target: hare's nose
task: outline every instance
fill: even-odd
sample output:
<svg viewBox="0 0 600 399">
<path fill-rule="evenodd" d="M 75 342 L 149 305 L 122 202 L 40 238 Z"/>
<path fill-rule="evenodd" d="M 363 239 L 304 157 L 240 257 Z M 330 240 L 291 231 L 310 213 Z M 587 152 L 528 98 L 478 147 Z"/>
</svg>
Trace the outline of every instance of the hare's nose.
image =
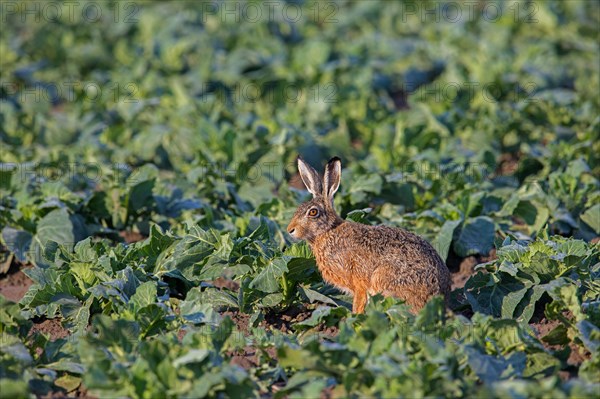
<svg viewBox="0 0 600 399">
<path fill-rule="evenodd" d="M 290 235 L 292 235 L 295 231 L 296 230 L 295 227 L 295 223 L 291 222 L 293 223 L 291 223 L 287 226 L 287 230 Z"/>
</svg>

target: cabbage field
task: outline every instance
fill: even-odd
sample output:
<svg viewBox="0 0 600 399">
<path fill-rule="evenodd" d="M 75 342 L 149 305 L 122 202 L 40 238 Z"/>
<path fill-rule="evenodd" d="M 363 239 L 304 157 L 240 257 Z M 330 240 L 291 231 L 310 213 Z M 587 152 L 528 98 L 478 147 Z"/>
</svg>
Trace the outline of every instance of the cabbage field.
<svg viewBox="0 0 600 399">
<path fill-rule="evenodd" d="M 419 397 L 543 398 L 600 397 L 600 3 L 593 1 L 263 1 L 1 1 L 0 6 L 0 398 L 42 397 L 147 398 L 406 398 Z M 401 300 L 372 296 L 363 315 L 351 313 L 352 297 L 323 282 L 308 244 L 293 240 L 285 230 L 297 206 L 310 197 L 296 171 L 298 154 L 320 171 L 331 156 L 342 158 L 342 182 L 334 204 L 342 218 L 365 224 L 384 224 L 414 231 L 432 243 L 452 273 L 452 292 L 447 305 L 436 296 L 415 316 Z"/>
</svg>

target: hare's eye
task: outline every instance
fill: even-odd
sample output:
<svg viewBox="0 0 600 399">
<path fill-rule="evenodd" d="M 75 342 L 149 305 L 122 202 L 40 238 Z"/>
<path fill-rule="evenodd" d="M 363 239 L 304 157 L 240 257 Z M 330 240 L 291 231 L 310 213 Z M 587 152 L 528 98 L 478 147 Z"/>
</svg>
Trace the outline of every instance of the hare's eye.
<svg viewBox="0 0 600 399">
<path fill-rule="evenodd" d="M 308 211 L 308 216 L 312 217 L 316 217 L 318 214 L 319 213 L 317 209 L 315 208 L 313 208 Z"/>
</svg>

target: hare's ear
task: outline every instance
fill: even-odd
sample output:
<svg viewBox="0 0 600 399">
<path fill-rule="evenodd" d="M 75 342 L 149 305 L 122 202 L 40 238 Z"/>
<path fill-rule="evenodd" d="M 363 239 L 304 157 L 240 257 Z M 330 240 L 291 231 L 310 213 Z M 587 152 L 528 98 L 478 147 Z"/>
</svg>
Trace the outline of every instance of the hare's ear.
<svg viewBox="0 0 600 399">
<path fill-rule="evenodd" d="M 335 157 L 330 160 L 326 166 L 324 176 L 324 190 L 323 194 L 325 198 L 327 198 L 333 203 L 333 196 L 337 191 L 340 185 L 341 179 L 341 161 L 339 157 Z"/>
<path fill-rule="evenodd" d="M 321 178 L 315 169 L 308 164 L 299 156 L 298 159 L 298 170 L 302 180 L 304 183 L 308 191 L 315 197 L 322 194 L 322 183 Z"/>
</svg>

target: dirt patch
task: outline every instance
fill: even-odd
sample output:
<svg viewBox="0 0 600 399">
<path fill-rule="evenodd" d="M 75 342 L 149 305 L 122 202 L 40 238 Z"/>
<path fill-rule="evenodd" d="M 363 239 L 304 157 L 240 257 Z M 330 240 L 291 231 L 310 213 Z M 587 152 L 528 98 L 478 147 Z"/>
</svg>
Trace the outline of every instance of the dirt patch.
<svg viewBox="0 0 600 399">
<path fill-rule="evenodd" d="M 146 237 L 140 233 L 139 232 L 129 231 L 123 231 L 119 232 L 119 234 L 120 238 L 121 236 L 127 244 L 133 243 L 144 240 Z"/>
<path fill-rule="evenodd" d="M 478 255 L 477 257 L 478 263 L 485 263 L 490 262 L 497 259 L 497 252 L 495 248 L 494 248 L 486 255 Z"/>
<path fill-rule="evenodd" d="M 36 396 L 40 399 L 56 399 L 79 398 L 87 398 L 91 399 L 96 397 L 91 395 L 83 385 L 80 385 L 78 388 L 71 392 L 67 392 L 63 390 L 52 391 L 42 395 Z"/>
<path fill-rule="evenodd" d="M 469 256 L 461 261 L 457 271 L 451 274 L 452 283 L 451 285 L 451 289 L 454 290 L 458 288 L 462 288 L 465 286 L 466 282 L 474 272 L 474 268 L 478 263 L 476 256 Z"/>
<path fill-rule="evenodd" d="M 68 330 L 63 327 L 59 318 L 55 318 L 53 319 L 45 319 L 41 321 L 34 323 L 30 331 L 30 335 L 37 332 L 50 336 L 50 340 L 53 341 L 63 338 L 67 338 L 70 334 L 69 330 Z"/>
<path fill-rule="evenodd" d="M 271 347 L 260 349 L 250 346 L 246 346 L 246 347 L 238 351 L 229 352 L 230 358 L 230 363 L 241 367 L 247 369 L 253 368 L 272 361 L 276 361 L 277 359 L 276 348 Z"/>
<path fill-rule="evenodd" d="M 452 279 L 451 289 L 454 290 L 458 288 L 463 288 L 466 282 L 475 272 L 475 267 L 479 264 L 486 263 L 497 259 L 496 249 L 492 249 L 488 254 L 484 255 L 469 256 L 465 258 L 460 258 L 451 250 L 448 255 L 447 261 L 446 263 L 451 273 L 451 281 Z"/>
<path fill-rule="evenodd" d="M 295 323 L 303 321 L 309 318 L 312 314 L 313 310 L 303 306 L 289 308 L 282 312 L 269 312 L 264 315 L 264 320 L 261 321 L 258 326 L 268 330 L 278 330 L 284 333 L 293 332 L 293 326 Z M 229 310 L 221 313 L 222 316 L 231 318 L 239 331 L 240 331 L 245 335 L 250 335 L 250 319 L 251 315 L 236 311 Z"/>
<path fill-rule="evenodd" d="M 492 249 L 488 254 L 471 256 L 464 258 L 458 256 L 450 249 L 446 263 L 451 274 L 451 291 L 447 305 L 455 312 L 468 318 L 472 317 L 473 313 L 468 303 L 463 289 L 467 281 L 475 272 L 475 267 L 480 264 L 492 261 L 497 258 L 496 249 Z"/>
<path fill-rule="evenodd" d="M 269 313 L 265 315 L 265 320 L 260 325 L 265 328 L 279 330 L 284 333 L 293 332 L 292 326 L 297 322 L 303 321 L 307 319 L 311 316 L 312 312 L 313 311 L 303 306 L 296 308 L 290 308 L 280 313 Z"/>
<path fill-rule="evenodd" d="M 232 354 L 230 358 L 230 364 L 239 366 L 245 369 L 250 369 L 259 366 L 258 356 L 256 354 L 256 349 L 252 347 L 246 347 L 242 351 Z"/>
<path fill-rule="evenodd" d="M 239 331 L 241 331 L 245 335 L 250 335 L 249 326 L 250 315 L 236 311 L 226 311 L 221 313 L 223 317 L 227 316 L 233 321 Z"/>
<path fill-rule="evenodd" d="M 561 379 L 566 380 L 577 377 L 580 364 L 591 358 L 591 353 L 571 342 L 568 346 L 570 350 L 568 357 L 566 360 L 567 368 L 560 371 L 559 375 Z M 553 330 L 561 324 L 561 322 L 557 320 L 549 320 L 543 316 L 539 315 L 537 309 L 530 324 L 537 337 L 545 348 L 552 351 L 560 351 L 565 349 L 565 346 L 559 345 L 551 345 L 541 339 L 547 335 Z M 567 318 L 573 318 L 572 312 L 566 311 L 562 314 Z"/>
<path fill-rule="evenodd" d="M 530 323 L 530 325 L 536 334 L 536 335 L 540 340 L 559 325 L 562 324 L 557 320 L 549 320 L 545 318 L 536 322 Z M 550 345 L 543 341 L 541 341 L 544 346 L 549 349 L 553 349 L 554 350 L 559 348 L 558 346 L 554 346 Z"/>
<path fill-rule="evenodd" d="M 13 262 L 7 274 L 0 275 L 0 294 L 12 302 L 19 302 L 23 297 L 33 283 L 33 281 L 23 273 L 22 269 L 31 266 L 24 266 L 18 263 Z"/>
<path fill-rule="evenodd" d="M 226 288 L 234 292 L 239 290 L 240 286 L 238 282 L 223 277 L 219 277 L 212 281 L 213 286 L 217 288 Z"/>
<path fill-rule="evenodd" d="M 30 278 L 26 276 L 23 270 L 33 266 L 26 263 L 26 265 L 13 261 L 10 267 L 7 274 L 0 274 L 0 295 L 13 302 L 19 302 L 24 296 L 33 282 Z M 42 333 L 49 336 L 51 341 L 63 338 L 67 338 L 70 334 L 68 330 L 62 327 L 60 319 L 43 319 L 35 320 L 29 332 L 30 336 L 36 333 Z M 39 398 L 49 399 L 70 398 L 94 398 L 82 384 L 78 388 L 71 392 L 67 392 L 59 388 L 45 393 L 36 395 Z M 39 348 L 38 356 L 42 350 Z"/>
<path fill-rule="evenodd" d="M 339 327 L 338 329 L 337 325 L 333 326 L 328 326 L 321 324 L 316 327 L 316 331 L 318 331 L 321 337 L 324 337 L 333 338 L 337 336 L 339 332 Z"/>
<path fill-rule="evenodd" d="M 591 354 L 589 351 L 585 350 L 582 351 L 581 348 L 572 343 L 568 346 L 571 348 L 571 352 L 567 360 L 567 364 L 574 366 L 578 368 L 583 362 L 591 358 Z"/>
<path fill-rule="evenodd" d="M 224 317 L 228 317 L 232 320 L 239 331 L 245 336 L 250 335 L 249 324 L 250 315 L 236 311 L 229 310 L 219 313 Z M 186 334 L 189 331 L 183 328 L 176 333 L 180 342 L 182 341 Z"/>
<path fill-rule="evenodd" d="M 494 173 L 498 176 L 508 176 L 513 175 L 517 171 L 519 167 L 520 155 L 513 153 L 505 153 L 501 154 L 498 160 L 498 165 Z"/>
</svg>

